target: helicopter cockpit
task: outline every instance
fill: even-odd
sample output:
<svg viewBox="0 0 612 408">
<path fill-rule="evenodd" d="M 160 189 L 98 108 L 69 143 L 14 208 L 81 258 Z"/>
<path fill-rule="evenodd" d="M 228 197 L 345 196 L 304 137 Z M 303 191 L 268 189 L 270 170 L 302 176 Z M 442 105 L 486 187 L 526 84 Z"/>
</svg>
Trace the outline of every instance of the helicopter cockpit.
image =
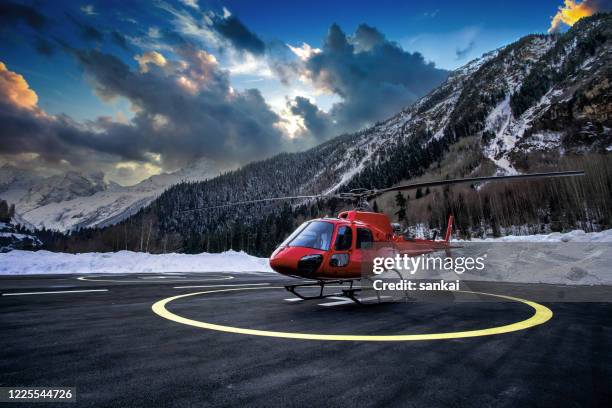
<svg viewBox="0 0 612 408">
<path fill-rule="evenodd" d="M 282 247 L 300 247 L 316 249 L 326 251 L 330 248 L 334 227 L 332 223 L 324 221 L 311 221 L 304 223 L 299 227 L 279 246 Z"/>
</svg>

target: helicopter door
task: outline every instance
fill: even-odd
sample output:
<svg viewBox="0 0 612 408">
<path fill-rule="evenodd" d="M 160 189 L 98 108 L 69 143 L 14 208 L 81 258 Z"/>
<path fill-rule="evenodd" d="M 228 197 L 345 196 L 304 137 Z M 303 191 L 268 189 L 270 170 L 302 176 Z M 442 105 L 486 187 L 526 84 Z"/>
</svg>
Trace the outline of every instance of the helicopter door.
<svg viewBox="0 0 612 408">
<path fill-rule="evenodd" d="M 333 253 L 330 259 L 331 270 L 335 271 L 338 276 L 340 277 L 347 271 L 351 269 L 351 267 L 354 263 L 352 259 L 353 237 L 353 229 L 349 226 L 340 226 L 337 231 L 336 238 L 333 248 Z"/>
<path fill-rule="evenodd" d="M 371 264 L 373 255 L 374 240 L 372 231 L 366 228 L 356 227 L 356 246 L 353 257 L 355 262 L 359 264 L 360 268 L 363 267 L 367 267 L 366 264 Z"/>
</svg>

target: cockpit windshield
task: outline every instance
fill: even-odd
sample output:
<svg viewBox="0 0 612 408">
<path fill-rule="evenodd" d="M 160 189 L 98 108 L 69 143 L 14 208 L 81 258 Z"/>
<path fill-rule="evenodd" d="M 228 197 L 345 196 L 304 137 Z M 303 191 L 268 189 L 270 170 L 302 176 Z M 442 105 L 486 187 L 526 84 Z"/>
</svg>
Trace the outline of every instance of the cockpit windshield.
<svg viewBox="0 0 612 408">
<path fill-rule="evenodd" d="M 330 247 L 333 230 L 333 224 L 325 221 L 312 221 L 303 224 L 292 234 L 285 241 L 282 245 L 293 247 L 305 247 L 327 251 Z"/>
</svg>

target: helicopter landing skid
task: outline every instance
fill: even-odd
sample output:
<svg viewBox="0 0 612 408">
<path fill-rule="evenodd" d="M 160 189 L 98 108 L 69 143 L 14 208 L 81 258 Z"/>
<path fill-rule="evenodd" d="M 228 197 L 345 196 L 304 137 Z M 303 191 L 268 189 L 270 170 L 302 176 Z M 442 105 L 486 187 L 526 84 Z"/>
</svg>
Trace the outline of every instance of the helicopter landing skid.
<svg viewBox="0 0 612 408">
<path fill-rule="evenodd" d="M 356 296 L 356 294 L 360 292 L 362 288 L 349 288 L 351 289 L 346 289 L 342 290 L 342 297 L 346 297 L 356 303 L 356 304 L 363 305 L 363 303 Z"/>
<path fill-rule="evenodd" d="M 323 299 L 333 297 L 345 297 L 351 299 L 356 303 L 361 304 L 355 296 L 356 292 L 362 290 L 359 288 L 353 288 L 353 284 L 355 280 L 343 280 L 325 281 L 321 280 L 316 282 L 291 285 L 285 286 L 286 290 L 290 292 L 294 295 L 303 300 Z M 324 289 L 326 284 L 338 284 L 342 285 L 348 282 L 349 284 L 349 289 L 344 289 L 340 292 L 324 294 Z M 320 287 L 319 295 L 309 296 L 301 294 L 296 290 L 303 287 Z"/>
</svg>

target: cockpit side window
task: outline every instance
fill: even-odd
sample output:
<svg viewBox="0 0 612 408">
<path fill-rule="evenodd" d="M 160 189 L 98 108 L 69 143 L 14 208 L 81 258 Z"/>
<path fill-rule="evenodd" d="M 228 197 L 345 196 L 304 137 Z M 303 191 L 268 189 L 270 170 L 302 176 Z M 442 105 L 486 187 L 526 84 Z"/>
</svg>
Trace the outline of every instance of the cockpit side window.
<svg viewBox="0 0 612 408">
<path fill-rule="evenodd" d="M 342 226 L 338 228 L 338 230 L 334 248 L 339 251 L 349 250 L 352 245 L 352 231 L 351 227 L 347 226 Z"/>
<path fill-rule="evenodd" d="M 359 249 L 368 249 L 372 248 L 373 244 L 373 236 L 370 230 L 365 228 L 357 228 L 357 239 L 356 248 Z"/>
</svg>

